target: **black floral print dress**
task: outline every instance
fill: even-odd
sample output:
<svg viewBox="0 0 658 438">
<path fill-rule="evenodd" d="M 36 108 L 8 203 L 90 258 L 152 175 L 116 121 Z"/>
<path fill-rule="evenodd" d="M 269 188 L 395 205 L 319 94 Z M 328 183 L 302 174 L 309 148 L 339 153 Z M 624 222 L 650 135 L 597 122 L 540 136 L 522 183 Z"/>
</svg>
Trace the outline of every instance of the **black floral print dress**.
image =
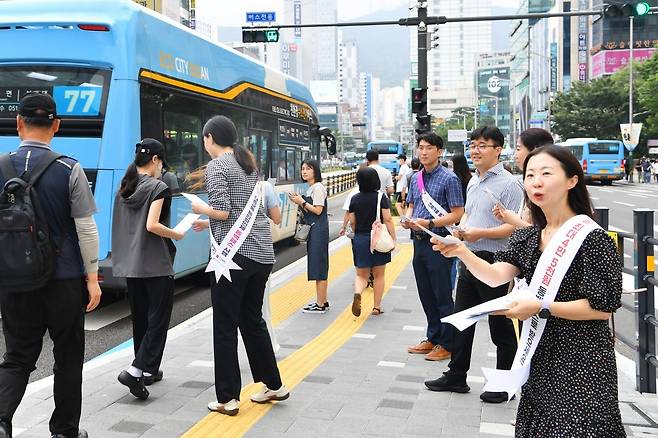
<svg viewBox="0 0 658 438">
<path fill-rule="evenodd" d="M 617 371 L 612 336 L 607 320 L 576 321 L 550 317 L 532 360 L 529 378 L 523 388 L 517 414 L 515 437 L 626 437 L 622 424 L 618 401 Z M 584 241 L 559 288 L 555 301 L 571 301 L 586 298 L 593 309 L 611 313 L 621 306 L 621 294 L 622 286 L 621 263 L 612 240 L 602 229 L 591 231 Z M 496 261 L 506 262 L 516 266 L 522 271 L 520 276 L 530 282 L 541 255 L 540 244 L 540 228 L 533 226 L 515 231 L 510 238 L 509 249 L 496 253 Z"/>
</svg>

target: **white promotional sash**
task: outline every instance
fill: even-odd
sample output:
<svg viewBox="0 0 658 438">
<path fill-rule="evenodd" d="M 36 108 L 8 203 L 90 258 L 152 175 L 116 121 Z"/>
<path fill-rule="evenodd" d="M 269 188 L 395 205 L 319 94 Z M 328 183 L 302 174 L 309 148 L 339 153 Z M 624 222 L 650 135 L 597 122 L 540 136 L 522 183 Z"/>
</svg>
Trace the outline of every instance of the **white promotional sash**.
<svg viewBox="0 0 658 438">
<path fill-rule="evenodd" d="M 560 227 L 541 255 L 529 287 L 525 280 L 519 281 L 514 292 L 530 295 L 541 301 L 543 307 L 554 301 L 565 275 L 582 244 L 589 233 L 600 227 L 590 218 L 584 215 L 579 215 L 570 219 Z M 548 320 L 540 318 L 536 314 L 524 322 L 514 361 L 510 370 L 502 370 L 486 368 L 482 368 L 487 382 L 484 387 L 484 391 L 501 392 L 507 392 L 509 397 L 518 392 L 524 383 L 528 380 L 531 362 Z"/>
<path fill-rule="evenodd" d="M 262 191 L 261 181 L 257 181 L 254 190 L 250 196 L 244 209 L 220 244 L 217 243 L 213 236 L 211 228 L 209 228 L 210 243 L 211 251 L 210 260 L 205 272 L 209 272 L 214 271 L 217 283 L 223 275 L 228 281 L 232 281 L 230 275 L 230 270 L 241 270 L 242 268 L 233 262 L 233 258 L 247 237 L 252 227 L 261 203 Z"/>
<path fill-rule="evenodd" d="M 421 193 L 421 198 L 425 207 L 431 215 L 435 218 L 439 218 L 449 214 L 447 211 L 426 192 L 422 176 L 423 170 L 422 170 L 417 173 L 417 184 Z M 455 228 L 454 226 L 450 225 L 443 226 L 451 233 Z"/>
</svg>

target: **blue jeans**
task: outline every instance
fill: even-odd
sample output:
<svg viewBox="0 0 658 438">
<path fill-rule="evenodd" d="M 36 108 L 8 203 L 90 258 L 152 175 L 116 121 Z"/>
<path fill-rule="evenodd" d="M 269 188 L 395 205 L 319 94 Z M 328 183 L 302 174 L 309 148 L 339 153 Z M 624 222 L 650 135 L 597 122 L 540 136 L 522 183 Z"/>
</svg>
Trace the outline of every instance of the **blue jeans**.
<svg viewBox="0 0 658 438">
<path fill-rule="evenodd" d="M 413 239 L 414 247 L 413 267 L 420 300 L 427 319 L 427 339 L 433 344 L 442 346 L 447 350 L 451 352 L 453 336 L 453 329 L 451 325 L 442 323 L 440 319 L 453 313 L 454 305 L 451 286 L 451 274 L 452 260 L 443 256 L 438 252 L 433 251 L 429 239 L 418 240 Z"/>
</svg>

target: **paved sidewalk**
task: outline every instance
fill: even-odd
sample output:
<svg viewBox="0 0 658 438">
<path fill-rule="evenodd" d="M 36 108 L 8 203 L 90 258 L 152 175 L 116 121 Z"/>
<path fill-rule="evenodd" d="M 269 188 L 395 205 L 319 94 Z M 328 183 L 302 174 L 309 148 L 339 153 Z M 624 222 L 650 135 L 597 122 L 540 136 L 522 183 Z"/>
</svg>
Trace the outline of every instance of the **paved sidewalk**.
<svg viewBox="0 0 658 438">
<path fill-rule="evenodd" d="M 439 376 L 447 362 L 428 362 L 420 355 L 406 354 L 406 347 L 424 338 L 425 320 L 418 298 L 410 260 L 412 252 L 410 240 L 400 237 L 399 248 L 387 270 L 387 294 L 383 299 L 384 315 L 369 316 L 372 300 L 371 291 L 364 293 L 363 315 L 357 319 L 349 313 L 354 275 L 349 248 L 344 239 L 332 243 L 332 251 L 329 294 L 332 311 L 324 315 L 307 315 L 300 312 L 301 305 L 315 296 L 312 287 L 304 278 L 305 261 L 298 262 L 276 274 L 272 280 L 272 310 L 276 336 L 281 348 L 277 354 L 285 384 L 292 388 L 290 399 L 272 406 L 254 405 L 246 395 L 257 387 L 252 385 L 245 353 L 241 351 L 244 390 L 238 417 L 229 417 L 207 412 L 207 402 L 214 400 L 212 342 L 212 313 L 208 310 L 171 330 L 163 364 L 164 380 L 150 387 L 151 397 L 144 402 L 135 399 L 116 379 L 119 372 L 131 363 L 132 347 L 117 349 L 86 364 L 84 375 L 84 402 L 81 426 L 89 431 L 91 437 L 153 437 L 162 438 L 182 436 L 317 437 L 383 436 L 406 437 L 480 437 L 513 436 L 511 421 L 515 418 L 516 401 L 500 405 L 483 404 L 479 399 L 483 384 L 481 366 L 495 366 L 494 346 L 490 342 L 486 323 L 478 323 L 468 394 L 435 393 L 425 389 L 422 381 Z M 658 436 L 658 397 L 638 394 L 628 376 L 628 363 L 622 362 L 625 369 L 619 373 L 621 409 L 629 436 Z M 53 407 L 51 378 L 31 384 L 14 420 L 15 437 L 49 437 L 48 420 Z"/>
</svg>

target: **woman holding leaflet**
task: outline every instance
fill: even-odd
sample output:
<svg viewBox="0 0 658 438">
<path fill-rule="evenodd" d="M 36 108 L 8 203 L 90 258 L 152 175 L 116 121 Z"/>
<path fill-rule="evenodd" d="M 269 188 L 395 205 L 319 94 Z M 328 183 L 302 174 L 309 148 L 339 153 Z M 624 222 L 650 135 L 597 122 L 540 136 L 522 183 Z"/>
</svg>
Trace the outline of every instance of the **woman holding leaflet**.
<svg viewBox="0 0 658 438">
<path fill-rule="evenodd" d="M 208 216 L 210 221 L 197 221 L 194 225 L 195 232 L 209 227 L 218 248 L 212 259 L 230 249 L 223 243 L 228 234 L 232 244 L 244 237 L 240 244 L 231 245 L 238 248 L 231 261 L 242 269 L 230 271 L 230 276 L 212 276 L 211 291 L 213 314 L 213 335 L 216 401 L 208 403 L 209 410 L 232 416 L 238 414 L 241 385 L 241 377 L 238 359 L 238 327 L 242 336 L 254 381 L 265 383 L 265 388 L 249 397 L 255 404 L 288 399 L 290 393 L 282 383 L 268 330 L 262 315 L 264 292 L 274 261 L 274 255 L 269 222 L 265 216 L 262 202 L 255 204 L 259 184 L 256 163 L 252 154 L 238 143 L 238 135 L 234 123 L 225 116 L 215 116 L 208 121 L 203 129 L 204 147 L 212 158 L 205 170 L 205 186 L 208 193 L 208 205 L 196 201 L 192 203 L 192 211 Z M 248 220 L 238 221 L 242 213 L 251 209 L 256 213 L 250 225 L 244 225 Z"/>
<path fill-rule="evenodd" d="M 168 227 L 171 201 L 171 192 L 167 185 L 159 179 L 166 164 L 164 146 L 155 139 L 146 138 L 136 145 L 134 161 L 129 166 L 122 180 L 114 202 L 112 244 L 115 276 L 126 278 L 128 300 L 130 305 L 133 330 L 135 360 L 130 367 L 119 374 L 118 381 L 128 387 L 134 396 L 145 401 L 150 393 L 145 387 L 162 379 L 163 374 L 160 368 L 166 341 L 173 304 L 174 286 L 173 262 L 176 249 L 170 239 L 181 240 L 184 234 Z"/>
<path fill-rule="evenodd" d="M 592 208 L 580 164 L 568 150 L 555 146 L 545 146 L 530 153 L 525 161 L 524 180 L 533 226 L 516 230 L 510 239 L 509 249 L 498 252 L 492 265 L 478 258 L 462 244 L 446 245 L 436 242 L 434 249 L 447 256 L 458 256 L 480 280 L 492 286 L 506 283 L 514 277 L 524 278 L 532 285 L 541 285 L 513 303 L 510 309 L 498 313 L 522 320 L 532 319 L 532 324 L 524 323 L 524 332 L 532 329 L 538 321 L 546 321 L 543 334 L 539 331 L 536 349 L 530 359 L 529 377 L 523 387 L 516 422 L 516 437 L 553 437 L 574 436 L 625 437 L 618 405 L 617 375 L 612 336 L 608 324 L 609 315 L 621 306 L 621 264 L 613 242 L 605 231 L 591 224 Z M 563 243 L 588 225 L 592 230 L 583 234 L 580 247 L 575 242 L 571 249 Z M 552 271 L 542 269 L 550 264 L 556 270 L 567 269 L 563 277 L 550 278 Z M 561 261 L 569 262 L 567 254 L 554 265 L 549 262 L 568 252 L 574 253 L 569 265 L 560 265 Z M 546 299 L 538 300 L 535 293 L 546 292 Z M 539 266 L 541 277 L 533 278 Z M 541 258 L 545 251 L 549 257 Z"/>
</svg>

